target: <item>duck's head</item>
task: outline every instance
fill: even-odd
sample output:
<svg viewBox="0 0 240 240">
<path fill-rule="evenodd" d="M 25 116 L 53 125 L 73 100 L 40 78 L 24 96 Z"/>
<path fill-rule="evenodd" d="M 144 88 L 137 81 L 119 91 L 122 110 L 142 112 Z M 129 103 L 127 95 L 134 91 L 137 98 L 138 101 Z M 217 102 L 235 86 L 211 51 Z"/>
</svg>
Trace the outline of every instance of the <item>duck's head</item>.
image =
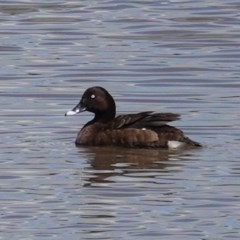
<svg viewBox="0 0 240 240">
<path fill-rule="evenodd" d="M 91 112 L 95 114 L 95 120 L 96 120 L 104 122 L 108 121 L 114 118 L 116 113 L 116 107 L 115 102 L 113 98 L 106 89 L 102 88 L 103 87 L 95 86 L 97 87 L 92 87 L 87 89 L 84 93 L 79 103 L 71 110 L 66 113 L 65 116 L 74 115 L 80 112 L 87 111 Z"/>
</svg>

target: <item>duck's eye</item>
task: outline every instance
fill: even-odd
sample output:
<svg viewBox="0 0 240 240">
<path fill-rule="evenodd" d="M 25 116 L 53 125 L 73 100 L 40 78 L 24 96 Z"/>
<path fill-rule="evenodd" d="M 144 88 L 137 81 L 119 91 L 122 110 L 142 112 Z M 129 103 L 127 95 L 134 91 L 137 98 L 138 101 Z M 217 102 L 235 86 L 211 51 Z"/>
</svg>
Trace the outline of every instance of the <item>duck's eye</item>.
<svg viewBox="0 0 240 240">
<path fill-rule="evenodd" d="M 93 94 L 89 97 L 91 97 L 91 99 L 95 99 L 96 95 L 95 97 L 95 94 Z"/>
</svg>

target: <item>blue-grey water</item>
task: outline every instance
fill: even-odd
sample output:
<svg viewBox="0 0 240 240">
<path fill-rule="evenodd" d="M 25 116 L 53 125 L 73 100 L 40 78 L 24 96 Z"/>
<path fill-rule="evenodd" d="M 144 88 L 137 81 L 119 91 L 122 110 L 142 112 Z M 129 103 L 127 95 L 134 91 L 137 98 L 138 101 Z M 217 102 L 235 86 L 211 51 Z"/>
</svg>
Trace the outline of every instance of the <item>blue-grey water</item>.
<svg viewBox="0 0 240 240">
<path fill-rule="evenodd" d="M 23 240 L 132 239 L 173 239 L 196 240 L 239 239 L 240 233 L 240 91 L 240 3 L 236 0 L 206 1 L 181 0 L 151 1 L 98 1 L 58 0 L 18 1 L 0 1 L 0 96 L 1 102 L 0 123 L 0 239 Z M 121 149 L 117 148 L 75 148 L 74 141 L 77 133 L 84 123 L 91 119 L 91 114 L 87 113 L 72 117 L 64 117 L 64 113 L 75 105 L 87 87 L 99 85 L 108 89 L 116 99 L 119 114 L 149 110 L 172 112 L 182 114 L 182 119 L 173 123 L 193 139 L 202 143 L 204 148 L 182 151 Z"/>
</svg>

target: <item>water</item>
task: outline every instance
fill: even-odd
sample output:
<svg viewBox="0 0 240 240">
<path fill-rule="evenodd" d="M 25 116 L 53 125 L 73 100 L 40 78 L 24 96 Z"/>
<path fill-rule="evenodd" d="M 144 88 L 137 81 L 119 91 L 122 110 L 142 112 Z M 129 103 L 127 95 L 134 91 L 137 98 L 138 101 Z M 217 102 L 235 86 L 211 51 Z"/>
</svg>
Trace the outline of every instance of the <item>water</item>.
<svg viewBox="0 0 240 240">
<path fill-rule="evenodd" d="M 238 1 L 125 1 L 40 1 L 0 1 L 0 54 L 1 137 L 0 166 L 0 239 L 118 239 L 230 239 L 239 239 L 240 228 L 239 179 L 240 168 L 239 157 L 240 126 L 239 120 L 240 26 L 239 10 L 240 6 Z M 148 110 L 176 112 L 182 114 L 182 120 L 172 123 L 185 131 L 188 136 L 204 145 L 202 149 L 173 152 L 165 150 L 142 150 L 111 148 L 75 148 L 74 141 L 77 133 L 83 124 L 91 118 L 91 114 L 85 113 L 75 117 L 63 117 L 64 113 L 75 105 L 86 88 L 96 85 L 106 87 L 114 96 L 117 102 L 118 114 Z"/>
</svg>

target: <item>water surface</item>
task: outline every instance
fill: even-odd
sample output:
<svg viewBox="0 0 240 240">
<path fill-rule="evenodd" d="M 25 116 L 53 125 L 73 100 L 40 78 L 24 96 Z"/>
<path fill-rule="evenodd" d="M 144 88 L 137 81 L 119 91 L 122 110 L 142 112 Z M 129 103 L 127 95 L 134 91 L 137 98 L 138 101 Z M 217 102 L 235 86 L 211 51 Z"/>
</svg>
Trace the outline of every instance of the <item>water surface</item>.
<svg viewBox="0 0 240 240">
<path fill-rule="evenodd" d="M 240 36 L 239 14 L 240 4 L 236 1 L 161 1 L 50 1 L 0 1 L 0 54 L 0 76 L 1 116 L 0 187 L 0 239 L 124 239 L 157 239 L 161 238 L 176 239 L 239 239 L 240 228 L 239 179 L 240 114 L 239 110 Z M 74 142 L 77 132 L 92 116 L 88 113 L 73 117 L 65 118 L 64 113 L 75 105 L 87 87 L 99 85 L 108 89 L 116 99 L 119 114 L 149 110 L 174 112 L 182 115 L 182 120 L 173 123 L 193 139 L 202 143 L 204 148 L 181 151 L 120 149 L 122 148 L 76 148 Z"/>
</svg>

